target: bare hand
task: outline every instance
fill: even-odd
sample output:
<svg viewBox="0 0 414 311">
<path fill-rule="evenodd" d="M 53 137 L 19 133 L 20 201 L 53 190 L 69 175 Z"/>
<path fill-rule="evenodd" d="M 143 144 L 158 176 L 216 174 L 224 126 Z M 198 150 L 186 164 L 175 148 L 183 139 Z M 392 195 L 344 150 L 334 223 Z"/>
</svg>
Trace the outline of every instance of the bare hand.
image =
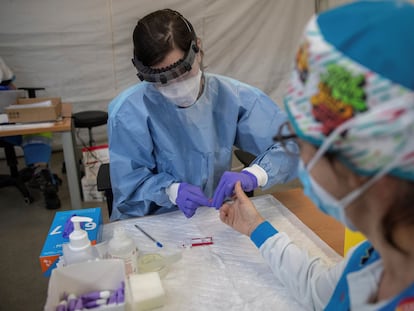
<svg viewBox="0 0 414 311">
<path fill-rule="evenodd" d="M 248 236 L 250 236 L 254 229 L 265 220 L 258 212 L 254 205 L 251 201 L 246 195 L 242 189 L 240 182 L 237 182 L 235 188 L 235 195 L 233 198 L 233 202 L 224 203 L 220 209 L 220 220 L 230 226 L 237 231 Z"/>
</svg>

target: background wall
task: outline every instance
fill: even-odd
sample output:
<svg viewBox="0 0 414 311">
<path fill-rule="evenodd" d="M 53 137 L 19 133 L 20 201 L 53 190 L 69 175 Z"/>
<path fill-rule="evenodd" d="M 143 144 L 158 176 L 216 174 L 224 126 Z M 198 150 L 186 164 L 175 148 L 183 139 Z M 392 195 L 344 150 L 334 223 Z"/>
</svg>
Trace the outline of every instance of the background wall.
<svg viewBox="0 0 414 311">
<path fill-rule="evenodd" d="M 207 71 L 227 75 L 261 88 L 275 100 L 278 105 L 282 103 L 283 92 L 291 67 L 294 53 L 304 26 L 317 7 L 325 10 L 332 2 L 336 5 L 339 1 L 320 0 L 316 2 L 309 0 L 190 0 L 165 0 L 161 1 L 139 0 L 0 0 L 0 55 L 16 74 L 16 86 L 45 87 L 46 91 L 39 91 L 38 96 L 61 96 L 63 101 L 72 103 L 74 112 L 92 109 L 107 110 L 107 105 L 114 96 L 127 87 L 138 82 L 135 71 L 130 60 L 132 55 L 132 32 L 138 19 L 154 10 L 168 7 L 179 11 L 192 22 L 198 35 L 202 40 L 205 53 L 204 63 L 207 67 Z M 106 127 L 94 128 L 95 139 L 99 142 L 106 141 Z M 56 134 L 54 148 L 60 148 L 59 134 Z M 82 135 L 86 140 L 86 131 Z"/>
</svg>

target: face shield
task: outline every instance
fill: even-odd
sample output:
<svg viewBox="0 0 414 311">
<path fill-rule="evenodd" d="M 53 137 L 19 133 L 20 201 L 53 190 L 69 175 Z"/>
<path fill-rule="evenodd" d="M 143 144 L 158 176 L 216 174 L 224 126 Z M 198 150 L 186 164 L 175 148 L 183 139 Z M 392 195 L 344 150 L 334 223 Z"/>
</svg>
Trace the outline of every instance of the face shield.
<svg viewBox="0 0 414 311">
<path fill-rule="evenodd" d="M 153 68 L 143 65 L 144 64 L 135 57 L 131 60 L 133 64 L 138 71 L 137 75 L 141 81 L 146 81 L 156 83 L 166 84 L 170 81 L 176 79 L 186 73 L 191 71 L 196 55 L 199 51 L 195 41 L 191 41 L 190 47 L 184 57 L 178 61 L 166 67 L 160 68 Z"/>
</svg>

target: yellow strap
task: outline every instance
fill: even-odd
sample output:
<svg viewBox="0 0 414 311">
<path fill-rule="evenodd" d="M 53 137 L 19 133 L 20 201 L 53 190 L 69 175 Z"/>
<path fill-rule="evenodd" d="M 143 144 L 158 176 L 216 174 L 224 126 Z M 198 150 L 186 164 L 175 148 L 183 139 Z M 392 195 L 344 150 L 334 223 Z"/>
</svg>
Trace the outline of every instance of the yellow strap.
<svg viewBox="0 0 414 311">
<path fill-rule="evenodd" d="M 31 134 L 23 135 L 24 140 L 25 139 L 27 139 L 31 137 L 36 137 L 40 136 L 51 139 L 52 138 L 52 134 L 54 133 L 51 132 L 45 132 L 41 133 Z"/>
</svg>

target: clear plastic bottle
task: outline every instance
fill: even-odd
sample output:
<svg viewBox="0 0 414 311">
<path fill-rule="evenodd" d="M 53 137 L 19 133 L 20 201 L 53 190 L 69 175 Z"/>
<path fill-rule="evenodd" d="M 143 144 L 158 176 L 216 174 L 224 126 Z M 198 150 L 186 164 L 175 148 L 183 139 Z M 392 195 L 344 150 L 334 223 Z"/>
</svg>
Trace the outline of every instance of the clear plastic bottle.
<svg viewBox="0 0 414 311">
<path fill-rule="evenodd" d="M 98 257 L 96 251 L 92 246 L 88 236 L 87 232 L 81 228 L 80 223 L 85 222 L 91 222 L 94 220 L 88 217 L 72 216 L 71 220 L 74 226 L 74 230 L 69 236 L 69 243 L 63 244 L 63 257 L 65 265 L 69 265 L 74 263 L 85 262 L 90 260 L 94 260 Z"/>
<path fill-rule="evenodd" d="M 135 243 L 126 233 L 124 227 L 116 227 L 114 230 L 112 239 L 108 242 L 108 246 L 107 250 L 109 258 L 113 258 L 122 259 L 125 264 L 125 271 L 127 275 L 138 272 L 138 265 L 137 261 L 138 255 L 138 250 Z"/>
</svg>

